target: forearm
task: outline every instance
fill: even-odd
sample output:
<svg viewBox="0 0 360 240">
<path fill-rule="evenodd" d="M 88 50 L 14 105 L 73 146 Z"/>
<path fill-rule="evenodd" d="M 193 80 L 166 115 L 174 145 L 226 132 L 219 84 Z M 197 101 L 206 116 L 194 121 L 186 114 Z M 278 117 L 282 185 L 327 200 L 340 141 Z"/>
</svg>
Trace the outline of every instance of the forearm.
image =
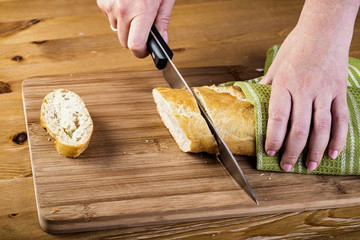
<svg viewBox="0 0 360 240">
<path fill-rule="evenodd" d="M 311 42 L 313 46 L 317 46 L 316 51 L 323 53 L 327 51 L 334 46 L 341 48 L 341 52 L 348 52 L 352 38 L 354 25 L 359 8 L 360 0 L 307 0 L 304 5 L 303 9 L 296 28 L 303 33 L 306 38 Z"/>
</svg>

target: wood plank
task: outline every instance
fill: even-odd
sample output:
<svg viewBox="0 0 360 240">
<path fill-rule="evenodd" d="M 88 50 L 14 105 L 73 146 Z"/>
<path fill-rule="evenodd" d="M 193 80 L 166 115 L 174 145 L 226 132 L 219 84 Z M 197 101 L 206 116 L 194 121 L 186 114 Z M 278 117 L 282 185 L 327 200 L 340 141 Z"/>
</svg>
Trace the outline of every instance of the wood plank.
<svg viewBox="0 0 360 240">
<path fill-rule="evenodd" d="M 21 92 L 21 82 L 28 77 L 61 74 L 73 74 L 77 73 L 128 70 L 148 70 L 155 69 L 150 58 L 141 60 L 134 58 L 127 50 L 120 47 L 115 33 L 110 30 L 108 22 L 92 0 L 76 2 L 69 5 L 62 2 L 38 0 L 33 4 L 25 3 L 26 11 L 23 16 L 14 13 L 17 5 L 16 1 L 5 2 L 0 9 L 0 16 L 9 16 L 4 20 L 3 35 L 0 28 L 0 61 L 2 68 L 0 68 L 0 80 L 11 84 L 13 91 Z M 231 0 L 225 4 L 221 1 L 177 1 L 173 11 L 169 32 L 170 45 L 175 51 L 174 61 L 181 67 L 199 67 L 203 66 L 238 65 L 248 66 L 252 68 L 263 68 L 266 51 L 272 44 L 281 43 L 296 23 L 301 7 L 302 1 L 294 1 L 290 4 L 285 1 L 268 1 L 262 0 L 250 5 L 243 1 Z M 22 56 L 22 61 L 11 60 L 16 56 Z M 27 24 L 34 19 L 41 19 L 35 24 Z M 268 16 L 263 18 L 252 18 L 258 15 Z M 43 6 L 42 11 L 38 11 L 39 6 Z"/>
<path fill-rule="evenodd" d="M 355 206 L 360 203 L 359 182 L 356 176 L 337 177 L 333 176 L 316 176 L 262 172 L 255 170 L 255 159 L 241 156 L 237 158 L 261 205 L 257 207 L 228 175 L 211 154 L 189 154 L 181 152 L 162 123 L 156 111 L 151 92 L 154 87 L 167 86 L 159 71 L 144 71 L 62 76 L 39 77 L 26 80 L 23 86 L 23 93 L 30 144 L 30 149 L 40 223 L 45 230 L 54 233 L 59 233 L 134 226 L 234 217 L 338 207 Z M 59 155 L 48 140 L 49 136 L 41 127 L 39 121 L 40 108 L 43 97 L 49 92 L 59 87 L 75 91 L 83 98 L 93 118 L 95 129 L 89 147 L 79 159 L 66 158 Z M 194 68 L 181 70 L 192 85 L 204 85 L 240 79 L 242 67 Z M 317 194 L 322 188 L 322 195 Z M 52 209 L 60 209 L 56 213 Z"/>
<path fill-rule="evenodd" d="M 260 216 L 199 221 L 177 224 L 155 225 L 151 226 L 133 227 L 72 234 L 56 235 L 52 235 L 42 231 L 38 223 L 33 184 L 32 178 L 25 178 L 6 181 L 0 181 L 0 192 L 5 193 L 0 200 L 0 230 L 2 238 L 7 239 L 29 239 L 29 238 L 46 240 L 59 239 L 69 239 L 69 240 L 90 238 L 97 239 L 111 238 L 128 239 L 205 239 L 229 239 L 264 238 L 277 238 L 286 239 L 303 238 L 320 239 L 324 236 L 329 236 L 329 232 L 334 239 L 352 239 L 356 240 L 360 233 L 359 227 L 360 221 L 360 207 L 343 208 L 339 209 L 287 213 L 279 214 L 279 213 Z"/>
<path fill-rule="evenodd" d="M 0 138 L 0 180 L 27 177 L 32 176 L 28 147 L 26 131 L 25 120 L 23 113 L 22 96 L 20 93 L 12 93 L 0 94 L 0 126 L 1 131 Z"/>
</svg>

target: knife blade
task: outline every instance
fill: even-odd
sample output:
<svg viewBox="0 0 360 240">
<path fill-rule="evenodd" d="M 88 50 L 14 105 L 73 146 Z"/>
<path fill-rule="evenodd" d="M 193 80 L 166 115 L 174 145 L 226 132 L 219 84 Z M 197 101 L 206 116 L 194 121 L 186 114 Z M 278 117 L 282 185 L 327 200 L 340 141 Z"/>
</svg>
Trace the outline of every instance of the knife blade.
<svg viewBox="0 0 360 240">
<path fill-rule="evenodd" d="M 219 151 L 217 158 L 224 168 L 235 181 L 249 196 L 257 205 L 259 204 L 252 189 L 238 163 L 211 120 L 194 93 L 180 73 L 172 61 L 173 53 L 160 34 L 154 24 L 151 29 L 147 43 L 148 50 L 156 66 L 159 70 L 163 70 L 163 76 L 172 88 L 186 89 L 192 93 L 195 98 L 201 113 L 209 127 L 210 131 L 214 136 L 218 145 Z"/>
</svg>

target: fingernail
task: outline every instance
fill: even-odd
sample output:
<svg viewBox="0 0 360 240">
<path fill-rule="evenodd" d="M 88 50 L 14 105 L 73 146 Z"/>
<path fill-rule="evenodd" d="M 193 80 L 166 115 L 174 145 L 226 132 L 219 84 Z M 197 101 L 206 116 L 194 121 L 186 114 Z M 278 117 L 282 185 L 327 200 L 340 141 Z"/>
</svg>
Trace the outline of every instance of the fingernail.
<svg viewBox="0 0 360 240">
<path fill-rule="evenodd" d="M 316 169 L 318 165 L 318 163 L 313 161 L 310 161 L 307 166 L 307 168 L 311 171 Z"/>
<path fill-rule="evenodd" d="M 267 153 L 268 156 L 274 156 L 276 153 L 276 151 L 270 150 L 268 150 Z"/>
<path fill-rule="evenodd" d="M 282 168 L 285 172 L 289 172 L 292 168 L 293 166 L 290 164 L 284 164 L 283 163 Z"/>
<path fill-rule="evenodd" d="M 163 31 L 163 32 L 162 36 L 166 43 L 168 43 L 168 32 L 167 31 Z"/>
<path fill-rule="evenodd" d="M 329 154 L 329 156 L 333 159 L 334 159 L 338 156 L 339 152 L 336 150 L 331 150 Z"/>
</svg>

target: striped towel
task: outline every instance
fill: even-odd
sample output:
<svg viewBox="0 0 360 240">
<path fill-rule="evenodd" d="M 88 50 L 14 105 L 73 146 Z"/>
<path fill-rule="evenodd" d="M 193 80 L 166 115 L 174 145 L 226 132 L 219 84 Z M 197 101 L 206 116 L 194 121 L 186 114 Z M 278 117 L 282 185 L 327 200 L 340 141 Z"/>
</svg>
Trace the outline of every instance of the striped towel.
<svg viewBox="0 0 360 240">
<path fill-rule="evenodd" d="M 350 114 L 347 139 L 346 144 L 343 150 L 336 159 L 332 159 L 328 156 L 326 151 L 320 164 L 317 169 L 313 171 L 309 171 L 306 167 L 305 163 L 308 146 L 305 147 L 293 169 L 292 168 L 291 173 L 314 174 L 341 175 L 360 175 L 360 115 L 359 111 L 360 107 L 360 59 L 349 58 L 349 70 L 347 96 L 347 100 Z M 279 165 L 282 149 L 273 157 L 268 156 L 265 151 L 265 146 L 266 130 L 268 115 L 268 108 L 271 89 L 271 85 L 263 85 L 257 84 L 261 79 L 261 77 L 246 81 L 232 82 L 225 83 L 220 85 L 235 85 L 240 87 L 250 101 L 255 107 L 256 129 L 256 143 L 257 165 L 258 170 L 283 172 Z M 267 72 L 277 53 L 280 46 L 276 45 L 268 50 L 267 56 L 263 73 Z"/>
</svg>

